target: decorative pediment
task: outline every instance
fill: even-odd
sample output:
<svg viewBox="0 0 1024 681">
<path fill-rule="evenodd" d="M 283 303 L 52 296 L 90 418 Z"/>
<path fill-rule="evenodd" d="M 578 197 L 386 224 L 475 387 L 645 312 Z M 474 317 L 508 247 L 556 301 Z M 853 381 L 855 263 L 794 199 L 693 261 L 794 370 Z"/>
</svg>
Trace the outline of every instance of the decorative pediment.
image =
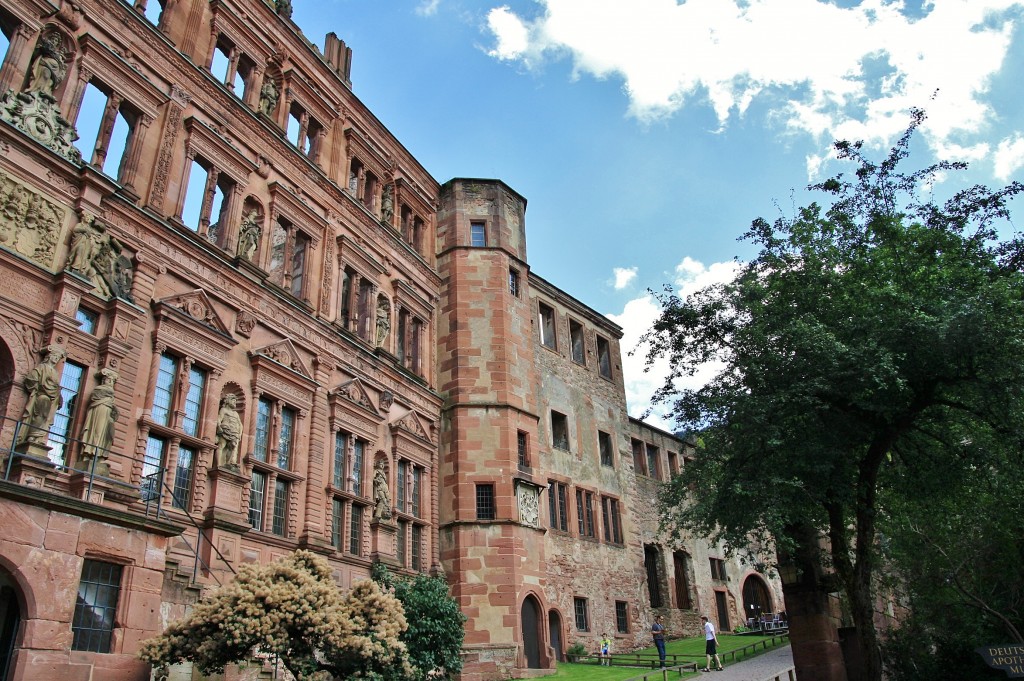
<svg viewBox="0 0 1024 681">
<path fill-rule="evenodd" d="M 332 430 L 342 430 L 351 432 L 370 442 L 378 440 L 379 428 L 382 419 L 372 401 L 368 390 L 360 379 L 353 378 L 342 383 L 328 393 L 331 426 Z"/>
<path fill-rule="evenodd" d="M 402 430 L 423 441 L 429 443 L 433 442 L 430 432 L 429 426 L 429 422 L 427 422 L 414 411 L 410 411 L 404 416 L 395 421 L 391 425 L 392 431 Z"/>
<path fill-rule="evenodd" d="M 195 320 L 212 328 L 225 335 L 231 335 L 229 327 L 216 311 L 208 295 L 201 288 L 193 291 L 164 298 L 156 302 L 157 306 L 163 305 L 172 307 L 181 311 Z"/>
<path fill-rule="evenodd" d="M 333 392 L 339 396 L 364 408 L 373 411 L 377 410 L 368 392 L 360 379 L 355 378 L 338 386 Z"/>
<path fill-rule="evenodd" d="M 298 352 L 289 338 L 252 351 L 254 355 L 260 355 L 268 358 L 286 367 L 308 379 L 312 379 L 312 375 L 310 370 L 307 365 L 303 362 Z"/>
</svg>

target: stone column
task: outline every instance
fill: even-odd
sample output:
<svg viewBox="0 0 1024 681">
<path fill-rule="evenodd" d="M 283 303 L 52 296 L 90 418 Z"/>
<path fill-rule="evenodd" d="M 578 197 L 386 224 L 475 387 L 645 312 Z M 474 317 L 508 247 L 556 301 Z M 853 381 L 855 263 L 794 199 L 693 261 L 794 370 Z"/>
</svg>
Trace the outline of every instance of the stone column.
<svg viewBox="0 0 1024 681">
<path fill-rule="evenodd" d="M 137 194 L 134 186 L 140 158 L 145 141 L 146 134 L 153 121 L 149 115 L 140 115 L 135 122 L 134 128 L 131 133 L 130 145 L 123 160 L 122 170 L 120 180 L 123 186 L 133 193 Z"/>
</svg>

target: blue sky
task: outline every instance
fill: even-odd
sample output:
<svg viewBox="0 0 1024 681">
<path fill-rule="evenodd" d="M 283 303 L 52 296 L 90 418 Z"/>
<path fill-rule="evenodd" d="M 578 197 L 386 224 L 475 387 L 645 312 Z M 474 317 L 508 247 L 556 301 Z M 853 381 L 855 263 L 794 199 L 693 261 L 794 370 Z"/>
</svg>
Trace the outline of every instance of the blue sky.
<svg viewBox="0 0 1024 681">
<path fill-rule="evenodd" d="M 920 164 L 941 158 L 971 161 L 970 181 L 997 185 L 1024 178 L 1024 2 L 1001 0 L 950 0 L 891 2 L 881 0 L 511 0 L 505 3 L 476 0 L 295 0 L 293 18 L 312 42 L 322 46 L 324 34 L 333 30 L 353 49 L 352 90 L 439 181 L 460 177 L 499 178 L 527 198 L 528 254 L 533 271 L 624 326 L 623 350 L 631 348 L 656 313 L 646 290 L 669 284 L 683 291 L 728 276 L 733 258 L 750 256 L 749 246 L 736 240 L 756 216 L 773 218 L 813 199 L 804 186 L 843 169 L 828 155 L 833 138 L 861 139 L 883 151 L 906 126 L 909 106 L 925 107 L 930 118 L 913 151 Z M 625 364 L 630 412 L 636 416 L 645 408 L 658 374 L 643 376 L 638 357 Z"/>
</svg>

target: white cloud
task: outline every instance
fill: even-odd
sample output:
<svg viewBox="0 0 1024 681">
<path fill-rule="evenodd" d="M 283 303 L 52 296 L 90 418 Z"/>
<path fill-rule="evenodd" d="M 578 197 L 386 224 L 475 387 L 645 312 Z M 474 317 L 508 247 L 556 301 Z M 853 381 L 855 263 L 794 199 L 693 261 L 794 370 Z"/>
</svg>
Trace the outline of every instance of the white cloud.
<svg viewBox="0 0 1024 681">
<path fill-rule="evenodd" d="M 422 0 L 415 10 L 416 13 L 421 16 L 432 16 L 436 15 L 440 4 L 440 0 Z"/>
<path fill-rule="evenodd" d="M 924 3 L 923 16 L 910 16 L 902 0 L 863 0 L 853 8 L 822 0 L 537 0 L 544 10 L 536 20 L 521 19 L 507 7 L 493 9 L 488 24 L 498 43 L 491 55 L 532 65 L 544 57 L 571 55 L 575 75 L 622 79 L 631 114 L 644 121 L 667 116 L 694 100 L 711 105 L 723 127 L 757 99 L 768 105 L 787 130 L 813 135 L 821 143 L 837 138 L 862 139 L 871 145 L 886 146 L 906 128 L 909 107 L 926 107 L 930 116 L 923 130 L 941 149 L 955 150 L 947 141 L 983 132 L 992 121 L 992 111 L 983 99 L 992 76 L 1001 69 L 1013 34 L 1013 10 L 1024 7 L 1022 0 L 948 0 Z M 989 151 L 969 144 L 972 151 Z"/>
<path fill-rule="evenodd" d="M 659 359 L 646 370 L 647 345 L 640 345 L 640 337 L 652 327 L 660 312 L 657 302 L 652 295 L 648 294 L 627 302 L 620 314 L 607 316 L 623 328 L 623 337 L 620 342 L 628 412 L 633 416 L 638 417 L 651 407 L 651 398 L 656 389 L 662 386 L 669 371 L 666 359 Z M 735 262 L 712 263 L 709 267 L 687 255 L 675 268 L 674 285 L 678 294 L 684 297 L 713 284 L 726 282 L 733 279 L 740 266 Z M 697 387 L 708 381 L 721 368 L 715 364 L 703 367 L 694 375 L 679 383 L 680 387 Z M 656 408 L 646 420 L 654 425 L 673 432 L 676 426 L 664 419 L 664 409 Z"/>
<path fill-rule="evenodd" d="M 638 271 L 638 267 L 624 268 L 617 267 L 613 269 L 614 282 L 613 286 L 615 290 L 621 290 L 625 288 L 637 278 Z"/>
<path fill-rule="evenodd" d="M 1007 138 L 1002 140 L 997 147 L 994 160 L 994 173 L 997 178 L 1003 181 L 1009 181 L 1013 173 L 1024 166 L 1024 136 L 1018 133 L 1012 138 Z"/>
</svg>

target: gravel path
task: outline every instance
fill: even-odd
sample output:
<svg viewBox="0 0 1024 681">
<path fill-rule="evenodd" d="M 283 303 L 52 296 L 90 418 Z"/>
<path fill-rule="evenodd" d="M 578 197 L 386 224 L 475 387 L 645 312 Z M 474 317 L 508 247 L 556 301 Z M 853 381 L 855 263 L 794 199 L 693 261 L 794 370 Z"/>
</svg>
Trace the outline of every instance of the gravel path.
<svg viewBox="0 0 1024 681">
<path fill-rule="evenodd" d="M 749 659 L 726 666 L 723 672 L 712 671 L 708 673 L 700 674 L 702 678 L 706 677 L 710 681 L 771 681 L 776 675 L 780 675 L 780 681 L 788 681 L 789 677 L 786 671 L 792 667 L 793 663 L 791 647 L 787 645 Z"/>
</svg>

